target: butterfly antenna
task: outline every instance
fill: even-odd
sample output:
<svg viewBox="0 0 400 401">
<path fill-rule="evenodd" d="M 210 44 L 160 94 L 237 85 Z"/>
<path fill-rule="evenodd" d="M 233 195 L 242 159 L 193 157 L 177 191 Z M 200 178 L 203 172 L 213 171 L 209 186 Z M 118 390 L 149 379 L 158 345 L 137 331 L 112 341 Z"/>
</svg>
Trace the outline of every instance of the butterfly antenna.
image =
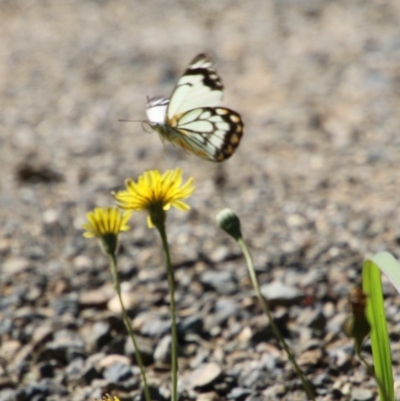
<svg viewBox="0 0 400 401">
<path fill-rule="evenodd" d="M 138 122 L 145 123 L 148 121 L 144 120 L 139 120 L 123 119 L 118 119 L 119 122 Z"/>
</svg>

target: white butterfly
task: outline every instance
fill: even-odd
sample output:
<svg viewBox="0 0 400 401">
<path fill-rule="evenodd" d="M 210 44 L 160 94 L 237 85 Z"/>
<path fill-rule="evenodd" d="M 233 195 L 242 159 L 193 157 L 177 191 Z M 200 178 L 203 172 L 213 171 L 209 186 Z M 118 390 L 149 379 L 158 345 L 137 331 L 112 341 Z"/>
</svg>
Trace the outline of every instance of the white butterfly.
<svg viewBox="0 0 400 401">
<path fill-rule="evenodd" d="M 178 82 L 170 98 L 154 97 L 148 100 L 146 113 L 151 127 L 154 131 L 158 132 L 161 138 L 180 146 L 188 152 L 207 160 L 220 162 L 230 157 L 239 145 L 243 132 L 243 123 L 239 114 L 234 111 L 219 106 L 223 96 L 223 86 L 220 78 L 212 67 L 212 60 L 207 54 L 198 54 L 193 60 Z"/>
</svg>

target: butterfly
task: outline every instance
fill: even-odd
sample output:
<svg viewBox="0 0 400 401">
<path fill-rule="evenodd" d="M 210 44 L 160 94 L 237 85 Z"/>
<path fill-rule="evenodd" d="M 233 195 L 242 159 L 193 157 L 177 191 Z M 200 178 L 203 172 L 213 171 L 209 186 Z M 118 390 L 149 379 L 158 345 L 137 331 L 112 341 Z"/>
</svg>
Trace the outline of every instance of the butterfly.
<svg viewBox="0 0 400 401">
<path fill-rule="evenodd" d="M 223 161 L 231 156 L 239 145 L 243 132 L 243 123 L 240 115 L 236 112 L 227 108 L 219 106 L 223 96 L 223 83 L 213 67 L 212 59 L 206 54 L 200 54 L 195 57 L 179 80 L 170 98 L 156 97 L 148 99 L 146 114 L 151 128 L 159 134 L 162 140 L 166 140 L 203 159 L 219 162 Z"/>
</svg>

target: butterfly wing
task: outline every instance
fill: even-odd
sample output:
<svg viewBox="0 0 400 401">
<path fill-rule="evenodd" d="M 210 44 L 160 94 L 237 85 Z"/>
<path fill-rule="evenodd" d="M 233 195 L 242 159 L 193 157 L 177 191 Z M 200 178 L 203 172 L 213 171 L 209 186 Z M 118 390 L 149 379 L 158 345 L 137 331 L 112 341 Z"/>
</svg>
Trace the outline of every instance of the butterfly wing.
<svg viewBox="0 0 400 401">
<path fill-rule="evenodd" d="M 206 54 L 198 54 L 192 61 L 187 69 L 179 80 L 171 96 L 167 111 L 167 116 L 169 120 L 175 116 L 193 109 L 204 107 L 214 107 L 219 106 L 223 96 L 223 85 L 221 80 L 217 73 L 212 67 L 213 63 L 211 58 Z"/>
<path fill-rule="evenodd" d="M 169 99 L 162 97 L 153 97 L 148 99 L 146 113 L 148 120 L 152 123 L 161 124 L 165 124 L 165 120 L 167 108 L 169 103 Z"/>
<path fill-rule="evenodd" d="M 176 126 L 171 126 L 171 130 L 175 130 L 176 135 L 170 135 L 171 142 L 176 143 L 187 151 L 203 159 L 220 162 L 230 157 L 238 146 L 243 133 L 243 123 L 239 114 L 232 110 L 220 107 L 205 107 L 188 111 L 176 120 Z"/>
</svg>

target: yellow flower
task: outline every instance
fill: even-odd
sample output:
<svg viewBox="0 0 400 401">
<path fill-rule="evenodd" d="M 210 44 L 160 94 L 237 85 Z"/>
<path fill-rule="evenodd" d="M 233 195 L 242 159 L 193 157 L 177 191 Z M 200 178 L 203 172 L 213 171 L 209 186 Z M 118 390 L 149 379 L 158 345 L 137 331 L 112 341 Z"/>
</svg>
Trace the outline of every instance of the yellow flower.
<svg viewBox="0 0 400 401">
<path fill-rule="evenodd" d="M 121 209 L 135 211 L 147 210 L 149 214 L 147 221 L 149 227 L 164 223 L 165 219 L 165 211 L 172 206 L 178 209 L 186 211 L 191 208 L 182 200 L 190 196 L 194 192 L 193 180 L 192 176 L 182 187 L 182 169 L 178 169 L 166 171 L 162 176 L 158 170 L 149 170 L 139 177 L 137 184 L 131 179 L 127 179 L 125 183 L 127 189 L 114 194 L 117 204 Z"/>
<path fill-rule="evenodd" d="M 105 394 L 104 398 L 103 396 L 103 401 L 120 401 L 118 397 L 114 396 L 110 396 L 109 394 Z"/>
<path fill-rule="evenodd" d="M 87 220 L 89 221 L 81 226 L 87 231 L 83 235 L 84 237 L 89 238 L 95 237 L 100 239 L 105 249 L 106 253 L 110 254 L 114 254 L 117 247 L 117 239 L 119 232 L 127 231 L 130 227 L 126 224 L 131 215 L 130 211 L 122 213 L 119 209 L 113 207 L 101 208 L 99 207 L 90 212 L 87 213 Z"/>
<path fill-rule="evenodd" d="M 88 223 L 83 224 L 82 227 L 87 231 L 82 235 L 87 238 L 96 237 L 101 237 L 108 234 L 118 235 L 119 232 L 125 231 L 129 230 L 130 227 L 126 224 L 130 217 L 131 213 L 127 212 L 123 213 L 115 207 L 111 207 L 103 208 L 99 207 L 88 213 L 87 214 Z"/>
</svg>

